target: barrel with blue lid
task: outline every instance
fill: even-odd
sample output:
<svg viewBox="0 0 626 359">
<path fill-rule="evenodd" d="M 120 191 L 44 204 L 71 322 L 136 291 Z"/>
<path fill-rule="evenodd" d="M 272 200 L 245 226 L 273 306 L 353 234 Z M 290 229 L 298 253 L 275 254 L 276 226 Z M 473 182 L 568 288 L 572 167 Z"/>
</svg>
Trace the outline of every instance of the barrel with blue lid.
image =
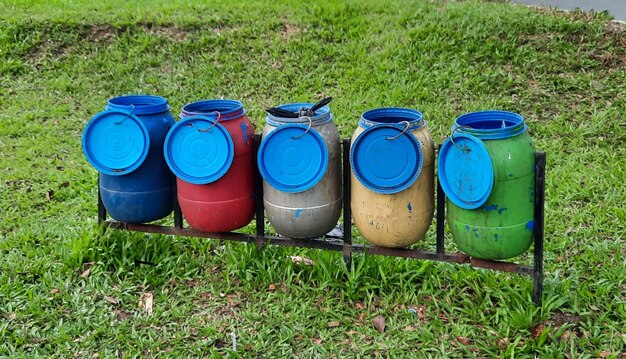
<svg viewBox="0 0 626 359">
<path fill-rule="evenodd" d="M 355 225 L 365 239 L 372 244 L 385 247 L 406 247 L 422 239 L 432 221 L 434 209 L 434 148 L 433 141 L 422 115 L 419 111 L 403 108 L 380 108 L 364 112 L 359 121 L 359 126 L 353 135 L 350 153 L 351 176 L 351 207 Z"/>
<path fill-rule="evenodd" d="M 519 255 L 528 250 L 533 238 L 534 214 L 535 149 L 527 130 L 527 125 L 521 115 L 505 111 L 480 111 L 465 114 L 456 119 L 451 135 L 442 145 L 438 160 L 438 174 L 440 183 L 447 197 L 447 222 L 454 240 L 462 251 L 476 258 L 495 260 L 511 258 Z"/>
<path fill-rule="evenodd" d="M 119 221 L 130 223 L 140 223 L 158 220 L 170 214 L 173 208 L 173 185 L 172 176 L 163 157 L 163 145 L 167 132 L 174 122 L 167 100 L 161 97 L 146 95 L 130 95 L 112 98 L 108 101 L 105 110 L 95 115 L 85 127 L 82 138 L 83 151 L 88 161 L 100 172 L 99 185 L 103 203 L 111 217 Z"/>
<path fill-rule="evenodd" d="M 245 108 L 241 102 L 233 100 L 215 100 L 198 101 L 183 106 L 180 116 L 181 118 L 170 131 L 164 145 L 165 156 L 168 164 L 176 176 L 177 186 L 177 196 L 184 218 L 193 229 L 209 232 L 225 232 L 238 229 L 248 224 L 254 216 L 255 203 L 254 184 L 254 155 L 253 143 L 254 127 L 246 115 Z"/>
<path fill-rule="evenodd" d="M 257 158 L 258 167 L 263 178 L 264 204 L 267 217 L 278 234 L 293 238 L 310 238 L 323 236 L 336 226 L 342 207 L 341 176 L 341 153 L 339 145 L 339 134 L 333 121 L 333 116 L 328 106 L 323 106 L 311 116 L 303 116 L 295 118 L 281 117 L 268 114 L 262 134 L 262 139 Z M 303 108 L 310 108 L 314 105 L 310 103 L 292 103 L 277 106 L 285 111 L 296 112 Z"/>
</svg>

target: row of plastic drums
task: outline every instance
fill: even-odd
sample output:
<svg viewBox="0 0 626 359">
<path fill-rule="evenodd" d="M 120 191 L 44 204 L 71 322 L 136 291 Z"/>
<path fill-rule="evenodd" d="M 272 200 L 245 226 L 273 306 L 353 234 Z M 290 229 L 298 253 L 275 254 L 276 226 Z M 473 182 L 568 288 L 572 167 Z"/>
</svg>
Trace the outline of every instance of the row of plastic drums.
<svg viewBox="0 0 626 359">
<path fill-rule="evenodd" d="M 129 223 L 142 223 L 160 219 L 170 214 L 173 208 L 174 188 L 184 217 L 193 229 L 210 232 L 232 231 L 247 225 L 254 217 L 255 203 L 254 177 L 257 167 L 263 178 L 263 199 L 267 217 L 278 234 L 294 238 L 320 237 L 335 228 L 343 206 L 340 141 L 330 108 L 326 105 L 312 115 L 295 118 L 267 116 L 256 158 L 253 141 L 254 129 L 241 102 L 230 100 L 209 100 L 190 103 L 182 108 L 179 121 L 175 122 L 166 99 L 155 96 L 124 96 L 110 99 L 104 110 L 93 117 L 83 132 L 83 150 L 89 162 L 100 172 L 99 183 L 103 203 L 112 218 Z M 462 251 L 479 258 L 502 260 L 526 252 L 532 239 L 534 191 L 534 148 L 521 115 L 500 111 L 484 111 L 463 115 L 455 121 L 451 135 L 443 144 L 438 156 L 438 177 L 447 197 L 447 221 L 454 239 Z M 363 112 L 353 137 L 350 151 L 351 181 L 351 208 L 355 226 L 369 243 L 387 247 L 404 247 L 422 240 L 432 221 L 434 206 L 435 153 L 433 141 L 421 113 L 415 110 L 399 108 L 382 108 Z M 278 107 L 294 113 L 313 104 L 293 103 Z M 176 188 L 172 181 L 172 172 L 176 178 Z"/>
</svg>

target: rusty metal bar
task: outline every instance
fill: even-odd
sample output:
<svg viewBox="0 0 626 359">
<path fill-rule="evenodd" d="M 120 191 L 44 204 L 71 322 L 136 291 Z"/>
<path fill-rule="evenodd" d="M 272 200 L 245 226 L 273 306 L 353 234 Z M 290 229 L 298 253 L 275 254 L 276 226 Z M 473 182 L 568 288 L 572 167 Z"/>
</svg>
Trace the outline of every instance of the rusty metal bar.
<svg viewBox="0 0 626 359">
<path fill-rule="evenodd" d="M 486 260 L 475 258 L 470 258 L 470 262 L 471 266 L 480 268 L 496 270 L 506 272 L 522 274 L 527 275 L 533 275 L 533 268 L 512 263 L 492 260 Z"/>
<path fill-rule="evenodd" d="M 435 252 L 432 252 L 402 248 L 391 248 L 375 246 L 371 246 L 356 244 L 352 246 L 354 252 L 361 252 L 369 254 L 386 256 L 419 259 L 442 261 L 447 262 L 464 263 L 468 262 L 469 258 L 466 254 L 460 253 L 445 254 L 441 255 Z"/>
<path fill-rule="evenodd" d="M 207 238 L 213 239 L 239 241 L 240 242 L 254 242 L 256 238 L 255 235 L 233 232 L 215 233 L 198 231 L 191 228 L 180 228 L 150 224 L 135 224 L 112 221 L 107 221 L 103 223 L 107 228 L 127 230 L 138 232 L 152 233 L 183 236 Z"/>
<path fill-rule="evenodd" d="M 346 245 L 343 241 L 328 241 L 321 239 L 295 239 L 282 237 L 268 236 L 259 237 L 255 235 L 235 232 L 217 233 L 203 232 L 188 228 L 179 228 L 149 224 L 132 224 L 113 221 L 105 221 L 104 225 L 109 228 L 141 232 L 206 238 L 244 242 L 254 242 L 261 246 L 268 245 L 274 245 L 338 251 L 344 252 Z M 443 254 L 426 251 L 401 248 L 390 248 L 357 244 L 350 244 L 350 253 L 355 252 L 386 256 L 440 261 L 458 263 L 467 263 L 474 267 L 476 267 L 529 275 L 533 274 L 533 269 L 513 263 L 476 259 L 460 252 Z"/>
<path fill-rule="evenodd" d="M 326 241 L 322 239 L 296 239 L 280 237 L 272 237 L 268 236 L 260 239 L 260 240 L 263 245 L 269 244 L 270 245 L 275 245 L 291 247 L 297 247 L 317 249 L 339 251 L 343 251 L 344 247 L 342 241 Z"/>
<path fill-rule="evenodd" d="M 534 257 L 533 280 L 533 301 L 537 306 L 541 306 L 542 302 L 543 286 L 543 267 L 544 219 L 545 185 L 546 154 L 543 152 L 536 152 L 535 194 L 534 213 Z"/>
<path fill-rule="evenodd" d="M 343 258 L 347 268 L 350 268 L 352 259 L 352 234 L 351 230 L 352 228 L 351 207 L 351 170 L 349 157 L 350 153 L 351 140 L 348 138 L 343 140 L 343 216 Z"/>
</svg>

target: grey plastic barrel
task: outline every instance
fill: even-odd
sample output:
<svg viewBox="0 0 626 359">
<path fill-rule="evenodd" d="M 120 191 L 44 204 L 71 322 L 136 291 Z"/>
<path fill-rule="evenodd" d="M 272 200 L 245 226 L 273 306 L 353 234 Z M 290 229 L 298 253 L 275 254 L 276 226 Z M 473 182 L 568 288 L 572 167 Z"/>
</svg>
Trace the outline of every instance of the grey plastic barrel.
<svg viewBox="0 0 626 359">
<path fill-rule="evenodd" d="M 293 238 L 313 238 L 322 236 L 332 230 L 336 225 L 342 209 L 341 156 L 338 131 L 333 121 L 333 116 L 328 105 L 317 110 L 315 116 L 295 118 L 287 118 L 268 115 L 262 133 L 262 141 L 258 156 L 259 168 L 263 177 L 264 206 L 267 218 L 278 234 Z M 291 148 L 299 145 L 298 139 L 306 135 L 313 143 L 317 139 L 319 143 L 313 147 L 323 150 L 325 156 L 316 158 L 317 165 L 324 161 L 324 168 L 317 171 L 317 177 L 311 179 L 303 186 L 290 187 L 280 182 L 280 176 L 296 167 L 275 169 L 278 181 L 274 180 L 267 172 L 276 166 L 289 167 L 290 158 L 287 152 L 292 151 L 298 152 L 295 157 L 306 155 L 309 148 Z M 291 111 L 297 111 L 304 107 L 312 107 L 311 103 L 293 103 L 279 106 L 280 108 Z M 270 137 L 275 144 L 272 151 L 263 149 L 269 147 Z M 296 131 L 297 136 L 290 135 L 289 131 Z M 282 146 L 286 141 L 291 144 Z M 279 137 L 278 132 L 284 132 Z M 303 172 L 310 170 L 305 168 Z"/>
</svg>

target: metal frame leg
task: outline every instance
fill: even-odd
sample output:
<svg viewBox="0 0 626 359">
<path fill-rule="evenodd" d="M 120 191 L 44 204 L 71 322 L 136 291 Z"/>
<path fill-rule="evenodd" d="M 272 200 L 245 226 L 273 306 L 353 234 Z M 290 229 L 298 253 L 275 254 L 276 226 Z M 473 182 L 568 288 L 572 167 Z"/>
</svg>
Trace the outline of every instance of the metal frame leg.
<svg viewBox="0 0 626 359">
<path fill-rule="evenodd" d="M 544 233 L 544 213 L 545 191 L 545 178 L 546 156 L 544 152 L 536 152 L 535 194 L 534 213 L 534 256 L 533 279 L 533 302 L 538 306 L 542 306 L 543 282 L 543 255 Z"/>
<path fill-rule="evenodd" d="M 445 207 L 446 197 L 444 192 L 438 180 L 437 181 L 437 190 L 436 227 L 436 253 L 440 256 L 445 255 L 445 246 L 444 242 L 445 230 Z"/>
<path fill-rule="evenodd" d="M 174 227 L 180 229 L 184 228 L 183 227 L 183 217 L 182 213 L 178 199 L 177 192 L 177 185 L 176 178 L 174 175 L 172 179 L 173 183 L 173 202 L 174 206 L 173 210 L 174 216 Z"/>
<path fill-rule="evenodd" d="M 101 229 L 102 235 L 106 231 L 106 227 L 102 224 L 106 221 L 107 216 L 107 212 L 102 200 L 100 182 L 100 175 L 98 172 L 98 179 L 97 177 L 98 185 L 98 198 L 97 202 L 98 210 L 98 224 Z"/>
<path fill-rule="evenodd" d="M 346 266 L 349 271 L 352 260 L 352 235 L 351 230 L 352 226 L 351 211 L 351 170 L 349 157 L 350 153 L 351 139 L 344 139 L 343 142 L 343 256 Z"/>
<path fill-rule="evenodd" d="M 255 195 L 256 199 L 255 204 L 256 234 L 257 238 L 256 241 L 257 249 L 261 249 L 264 242 L 263 238 L 265 234 L 265 227 L 263 189 L 263 184 L 261 175 L 259 171 L 258 166 L 255 166 Z M 257 154 L 261 143 L 261 134 L 255 134 L 253 138 L 254 156 L 255 160 L 257 158 Z"/>
</svg>

